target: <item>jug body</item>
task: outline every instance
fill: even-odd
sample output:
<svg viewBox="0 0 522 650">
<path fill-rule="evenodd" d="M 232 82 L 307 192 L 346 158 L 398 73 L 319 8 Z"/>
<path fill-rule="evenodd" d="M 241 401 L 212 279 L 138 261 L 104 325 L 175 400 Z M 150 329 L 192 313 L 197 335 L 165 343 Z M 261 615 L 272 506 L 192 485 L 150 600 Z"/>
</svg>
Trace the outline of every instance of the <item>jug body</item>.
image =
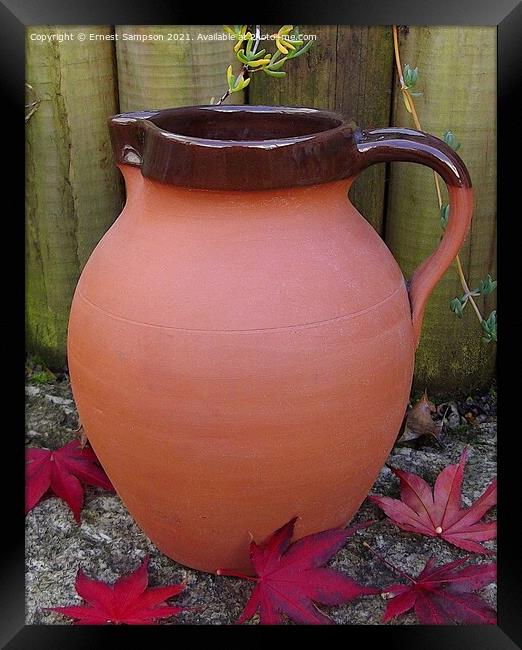
<svg viewBox="0 0 522 650">
<path fill-rule="evenodd" d="M 160 550 L 185 565 L 211 571 L 223 566 L 248 569 L 249 532 L 261 539 L 295 515 L 299 516 L 296 533 L 304 534 L 347 524 L 368 492 L 392 446 L 406 408 L 413 371 L 414 341 L 407 291 L 401 272 L 380 238 L 346 199 L 347 182 L 289 190 L 277 190 L 231 196 L 173 188 L 143 179 L 139 170 L 132 169 L 134 187 L 124 211 L 90 258 L 78 285 L 70 318 L 69 366 L 80 418 L 91 443 L 127 508 Z"/>
<path fill-rule="evenodd" d="M 168 138 L 166 124 L 129 136 L 124 118 L 113 141 L 129 194 L 123 212 L 95 249 L 79 280 L 71 309 L 68 344 L 69 371 L 80 419 L 91 444 L 128 510 L 161 551 L 180 563 L 205 571 L 227 568 L 251 571 L 247 549 L 251 534 L 260 541 L 295 515 L 297 537 L 348 523 L 371 488 L 397 436 L 408 401 L 419 325 L 428 287 L 435 276 L 429 261 L 414 283 L 419 293 L 414 302 L 395 260 L 379 236 L 350 203 L 346 194 L 360 163 L 369 153 L 342 129 L 332 141 L 313 143 L 318 125 L 302 127 L 297 149 L 274 128 L 273 137 L 294 168 L 266 169 L 268 129 L 259 118 L 252 136 L 243 129 L 241 141 L 230 139 L 233 125 L 224 124 L 219 141 L 211 119 L 203 120 L 205 132 L 195 145 L 210 148 L 214 157 L 206 178 L 202 177 L 198 152 L 189 151 L 201 118 L 198 111 L 175 138 L 184 165 L 172 166 L 176 156 L 165 154 L 154 138 Z M 240 165 L 228 151 L 240 145 L 248 152 Z M 340 154 L 340 143 L 353 152 Z"/>
</svg>

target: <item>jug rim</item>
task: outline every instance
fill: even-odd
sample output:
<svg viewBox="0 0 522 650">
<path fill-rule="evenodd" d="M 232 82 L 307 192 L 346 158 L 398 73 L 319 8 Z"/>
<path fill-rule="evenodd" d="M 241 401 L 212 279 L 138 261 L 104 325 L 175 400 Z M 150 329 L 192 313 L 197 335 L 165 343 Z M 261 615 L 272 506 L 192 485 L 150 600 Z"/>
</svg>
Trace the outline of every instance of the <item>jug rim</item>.
<svg viewBox="0 0 522 650">
<path fill-rule="evenodd" d="M 123 113 L 110 117 L 109 124 L 114 154 L 118 165 L 139 166 L 144 177 L 172 185 L 202 189 L 231 190 L 261 190 L 311 185 L 339 180 L 352 176 L 357 172 L 359 165 L 356 141 L 360 130 L 354 122 L 333 111 L 301 106 L 225 105 L 210 104 L 156 110 Z"/>
</svg>

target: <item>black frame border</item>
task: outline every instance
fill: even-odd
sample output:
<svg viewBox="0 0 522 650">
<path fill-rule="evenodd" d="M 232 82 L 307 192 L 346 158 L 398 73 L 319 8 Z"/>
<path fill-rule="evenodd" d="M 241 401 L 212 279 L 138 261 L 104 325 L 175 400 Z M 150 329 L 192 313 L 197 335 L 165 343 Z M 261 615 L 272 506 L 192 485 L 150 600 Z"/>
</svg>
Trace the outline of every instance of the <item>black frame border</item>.
<svg viewBox="0 0 522 650">
<path fill-rule="evenodd" d="M 517 162 L 522 146 L 520 116 L 522 110 L 522 0 L 415 0 L 351 0 L 350 5 L 342 5 L 334 0 L 323 0 L 315 5 L 307 0 L 294 1 L 286 4 L 265 1 L 255 14 L 256 22 L 271 24 L 297 20 L 301 24 L 497 25 L 498 38 L 497 84 L 498 128 L 498 207 L 500 234 L 512 227 L 520 210 L 515 191 L 520 182 Z M 0 319 L 2 355 L 6 368 L 9 358 L 15 371 L 9 375 L 7 407 L 13 416 L 15 426 L 4 428 L 4 454 L 15 460 L 17 478 L 5 495 L 2 507 L 4 526 L 0 598 L 0 644 L 10 650 L 32 648 L 50 649 L 103 647 L 118 641 L 156 640 L 173 626 L 129 627 L 98 627 L 25 625 L 24 540 L 24 454 L 18 431 L 24 417 L 23 378 L 24 339 L 23 334 L 24 293 L 19 284 L 4 280 L 5 303 L 8 308 Z M 30 25 L 133 24 L 201 24 L 219 24 L 230 11 L 211 6 L 191 12 L 170 0 L 126 3 L 122 0 L 94 0 L 78 4 L 61 0 L 0 0 L 0 67 L 4 99 L 0 106 L 4 116 L 1 134 L 6 176 L 3 187 L 10 200 L 4 202 L 4 219 L 13 210 L 24 212 L 24 155 L 22 150 L 25 67 L 25 28 Z M 522 648 L 522 572 L 517 520 L 520 505 L 516 506 L 520 457 L 514 450 L 520 427 L 503 427 L 507 414 L 502 412 L 499 451 L 500 472 L 498 586 L 498 626 L 339 626 L 321 629 L 321 634 L 342 634 L 350 642 L 355 638 L 382 644 L 387 648 L 434 650 L 514 650 Z M 517 239 L 514 233 L 499 239 L 501 254 L 499 263 L 501 315 L 501 345 L 498 350 L 499 366 L 509 378 L 509 364 L 521 359 L 520 328 L 522 320 L 516 313 L 509 318 L 509 300 L 502 302 L 502 296 L 514 295 L 516 279 L 510 278 L 509 259 L 517 260 Z M 216 640 L 221 640 L 226 629 L 242 636 L 254 628 L 262 640 L 273 628 L 258 626 L 215 626 Z M 501 379 L 501 404 L 516 405 L 520 400 L 517 382 Z M 3 221 L 13 231 L 3 239 L 13 248 L 14 240 L 24 242 L 24 222 L 20 217 Z M 15 274 L 11 256 L 3 255 L 5 280 Z M 294 639 L 293 625 L 275 628 Z M 176 642 L 180 631 L 191 631 L 195 626 L 176 626 Z M 5 142 L 8 135 L 15 138 L 10 148 Z M 19 267 L 23 278 L 22 257 Z M 20 387 L 14 378 L 20 376 Z M 211 626 L 198 626 L 199 631 Z"/>
</svg>

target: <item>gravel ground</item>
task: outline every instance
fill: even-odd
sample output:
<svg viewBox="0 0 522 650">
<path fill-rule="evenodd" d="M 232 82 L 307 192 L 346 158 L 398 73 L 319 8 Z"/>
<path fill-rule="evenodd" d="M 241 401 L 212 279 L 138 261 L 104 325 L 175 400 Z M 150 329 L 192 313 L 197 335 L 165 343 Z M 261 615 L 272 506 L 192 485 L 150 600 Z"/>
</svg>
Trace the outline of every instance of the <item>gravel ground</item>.
<svg viewBox="0 0 522 650">
<path fill-rule="evenodd" d="M 76 524 L 67 505 L 54 496 L 41 502 L 26 517 L 26 623 L 31 624 L 71 624 L 70 620 L 55 613 L 43 611 L 44 607 L 82 604 L 73 587 L 79 565 L 92 578 L 109 582 L 135 569 L 146 554 L 150 555 L 149 586 L 158 586 L 186 580 L 187 588 L 173 603 L 194 608 L 168 620 L 164 624 L 234 624 L 247 601 L 252 587 L 247 581 L 203 573 L 183 567 L 160 553 L 134 522 L 118 497 L 95 488 L 87 487 L 81 526 Z M 487 395 L 455 404 L 452 426 L 447 426 L 441 436 L 442 448 L 432 439 L 422 439 L 396 445 L 387 462 L 391 466 L 418 473 L 431 483 L 444 465 L 457 462 L 463 449 L 467 447 L 470 453 L 463 484 L 463 501 L 467 506 L 480 496 L 496 473 L 496 395 L 493 391 Z M 390 561 L 409 573 L 417 574 L 431 555 L 441 564 L 466 555 L 466 553 L 440 540 L 403 532 L 385 520 L 377 507 L 365 500 L 352 523 L 378 518 L 378 523 L 352 537 L 330 563 L 362 584 L 384 587 L 401 580 L 362 545 L 364 541 Z M 74 438 L 78 422 L 68 380 L 44 382 L 39 377 L 37 382 L 29 380 L 27 386 L 26 445 L 31 446 L 56 448 Z M 360 599 L 341 607 L 323 608 L 337 624 L 380 624 L 386 603 L 382 598 L 373 596 Z M 371 493 L 399 496 L 398 481 L 388 467 L 383 467 Z M 497 587 L 492 583 L 481 592 L 482 597 L 495 608 Z M 415 624 L 415 617 L 411 613 L 394 620 L 393 624 Z M 494 550 L 494 541 L 485 545 Z M 481 555 L 475 561 L 485 561 Z"/>
</svg>

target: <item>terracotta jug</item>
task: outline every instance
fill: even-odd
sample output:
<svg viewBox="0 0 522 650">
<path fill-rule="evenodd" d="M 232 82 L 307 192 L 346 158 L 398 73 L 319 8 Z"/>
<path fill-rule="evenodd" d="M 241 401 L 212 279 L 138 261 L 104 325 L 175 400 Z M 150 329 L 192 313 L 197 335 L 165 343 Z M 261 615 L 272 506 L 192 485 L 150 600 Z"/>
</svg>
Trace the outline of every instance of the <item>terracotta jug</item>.
<svg viewBox="0 0 522 650">
<path fill-rule="evenodd" d="M 113 148 L 127 187 L 127 204 L 85 265 L 74 296 L 69 325 L 68 358 L 74 396 L 87 437 L 131 515 L 162 552 L 184 565 L 206 571 L 227 568 L 250 571 L 248 548 L 251 533 L 259 541 L 297 514 L 297 537 L 348 523 L 368 493 L 395 440 L 409 399 L 416 347 L 428 296 L 457 253 L 472 219 L 472 192 L 469 176 L 460 158 L 442 140 L 410 129 L 361 130 L 338 114 L 309 108 L 232 106 L 191 107 L 116 115 L 109 121 Z M 439 246 L 407 283 L 388 248 L 346 197 L 351 183 L 367 166 L 384 161 L 410 161 L 429 166 L 441 175 L 448 187 L 451 216 Z"/>
</svg>

